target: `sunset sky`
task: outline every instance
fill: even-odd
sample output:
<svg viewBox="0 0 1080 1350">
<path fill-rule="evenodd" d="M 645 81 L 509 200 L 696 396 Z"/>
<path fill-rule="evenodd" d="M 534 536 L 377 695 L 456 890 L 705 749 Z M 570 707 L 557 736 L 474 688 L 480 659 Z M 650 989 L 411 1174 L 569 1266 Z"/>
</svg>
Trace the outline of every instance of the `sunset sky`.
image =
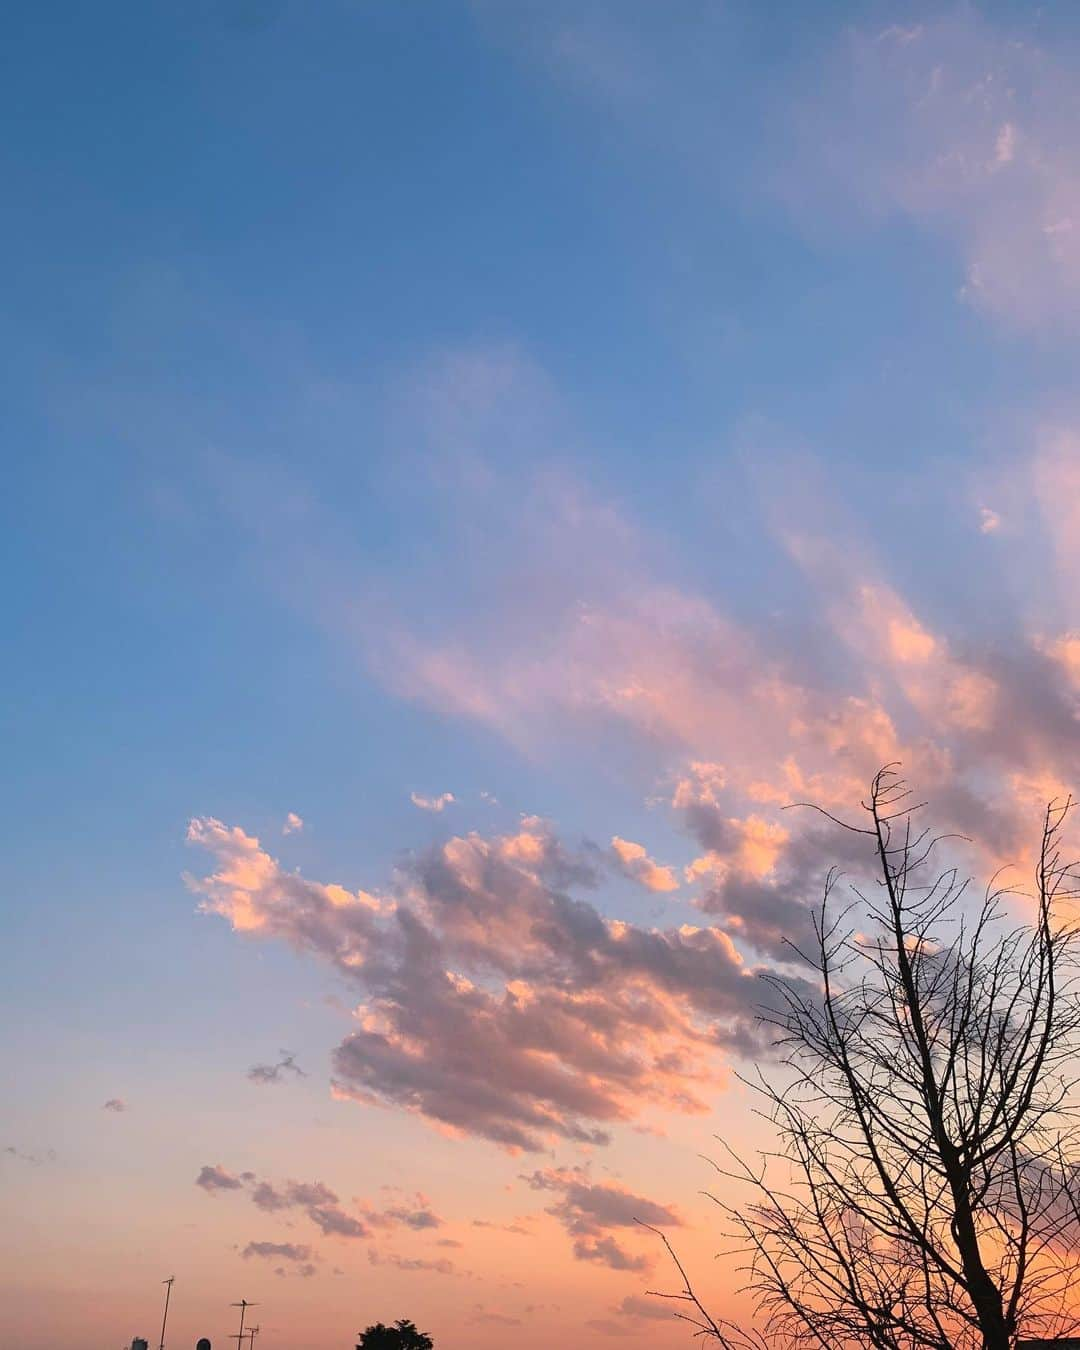
<svg viewBox="0 0 1080 1350">
<path fill-rule="evenodd" d="M 239 1298 L 258 1301 L 259 1350 L 348 1350 L 366 1323 L 410 1317 L 447 1350 L 687 1346 L 690 1335 L 644 1292 L 676 1283 L 640 1218 L 667 1230 L 717 1311 L 746 1314 L 707 1187 L 716 1134 L 747 1151 L 763 1137 L 740 1079 L 761 1055 L 762 970 L 785 970 L 831 861 L 858 868 L 851 843 L 784 805 L 807 797 L 843 813 L 881 763 L 899 759 L 942 828 L 970 834 L 978 873 L 1027 856 L 1044 799 L 1080 783 L 1080 17 L 1074 4 L 756 3 L 746 0 L 165 0 L 161 3 L 17 4 L 5 14 L 2 69 L 3 401 L 4 721 L 0 1343 L 15 1350 L 116 1350 L 138 1333 L 158 1345 L 163 1278 L 176 1275 L 168 1346 L 229 1345 Z"/>
</svg>

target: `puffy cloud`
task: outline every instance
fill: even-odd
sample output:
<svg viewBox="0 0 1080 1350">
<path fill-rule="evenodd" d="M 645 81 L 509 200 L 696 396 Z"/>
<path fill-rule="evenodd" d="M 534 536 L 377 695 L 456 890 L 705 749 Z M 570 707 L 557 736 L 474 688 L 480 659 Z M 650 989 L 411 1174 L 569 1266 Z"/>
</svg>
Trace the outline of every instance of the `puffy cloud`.
<svg viewBox="0 0 1080 1350">
<path fill-rule="evenodd" d="M 298 833 L 302 831 L 304 827 L 304 821 L 297 813 L 290 811 L 287 815 L 282 827 L 282 834 L 286 836 L 293 833 Z"/>
<path fill-rule="evenodd" d="M 111 1098 L 104 1102 L 102 1109 L 114 1113 L 123 1113 L 129 1109 L 127 1102 L 121 1098 Z"/>
<path fill-rule="evenodd" d="M 617 865 L 624 874 L 639 882 L 645 889 L 656 892 L 669 892 L 678 888 L 679 883 L 672 869 L 658 864 L 648 856 L 645 846 L 614 836 L 611 841 L 611 850 Z"/>
<path fill-rule="evenodd" d="M 327 1236 L 338 1236 L 348 1238 L 361 1238 L 369 1236 L 370 1230 L 364 1222 L 348 1214 L 334 1204 L 308 1207 L 306 1216 Z"/>
<path fill-rule="evenodd" d="M 610 1126 L 654 1105 L 687 1112 L 706 1109 L 701 1092 L 716 1072 L 708 1051 L 726 1045 L 743 1050 L 755 1044 L 755 1014 L 764 989 L 725 934 L 714 928 L 647 929 L 605 918 L 591 903 L 570 893 L 597 883 L 596 850 L 569 850 L 544 821 L 526 817 L 511 835 L 456 837 L 403 863 L 392 901 L 378 902 L 335 888 L 347 901 L 327 897 L 327 888 L 286 873 L 250 836 L 215 822 L 195 822 L 191 838 L 215 852 L 216 872 L 192 885 L 217 912 L 240 916 L 247 931 L 271 932 L 319 954 L 365 989 L 355 1028 L 333 1053 L 336 1091 L 364 1102 L 402 1106 L 452 1130 L 480 1135 L 514 1149 L 539 1149 L 555 1136 L 583 1143 L 605 1143 Z"/>
<path fill-rule="evenodd" d="M 447 791 L 433 797 L 428 797 L 414 792 L 410 792 L 410 800 L 419 809 L 434 813 L 441 813 L 447 805 L 453 804 L 456 800 L 453 793 Z"/>
<path fill-rule="evenodd" d="M 294 1055 L 289 1052 L 283 1050 L 279 1052 L 281 1058 L 275 1064 L 268 1064 L 264 1063 L 253 1065 L 247 1072 L 248 1079 L 258 1085 L 267 1085 L 280 1082 L 289 1074 L 301 1077 L 307 1076 L 305 1072 L 296 1064 Z"/>
<path fill-rule="evenodd" d="M 210 1194 L 222 1191 L 241 1190 L 246 1183 L 242 1176 L 230 1174 L 221 1165 L 203 1165 L 194 1183 Z"/>
<path fill-rule="evenodd" d="M 188 842 L 210 850 L 217 863 L 216 873 L 197 882 L 187 877 L 188 882 L 201 896 L 200 909 L 227 918 L 238 931 L 260 931 L 267 935 L 283 937 L 300 946 L 323 953 L 331 951 L 346 968 L 361 963 L 368 945 L 375 933 L 380 901 L 363 891 L 349 892 L 339 885 L 309 882 L 296 873 L 287 872 L 261 848 L 258 838 L 236 828 L 230 828 L 212 817 L 191 820 L 187 834 Z"/>
<path fill-rule="evenodd" d="M 681 1226 L 682 1221 L 676 1211 L 628 1191 L 612 1182 L 594 1182 L 585 1169 L 550 1168 L 536 1171 L 523 1178 L 532 1189 L 557 1192 L 560 1197 L 547 1211 L 558 1219 L 572 1239 L 575 1259 L 600 1262 L 614 1269 L 641 1271 L 650 1267 L 649 1256 L 629 1254 L 610 1233 L 612 1229 L 633 1228 L 640 1223 L 661 1227 Z"/>
</svg>

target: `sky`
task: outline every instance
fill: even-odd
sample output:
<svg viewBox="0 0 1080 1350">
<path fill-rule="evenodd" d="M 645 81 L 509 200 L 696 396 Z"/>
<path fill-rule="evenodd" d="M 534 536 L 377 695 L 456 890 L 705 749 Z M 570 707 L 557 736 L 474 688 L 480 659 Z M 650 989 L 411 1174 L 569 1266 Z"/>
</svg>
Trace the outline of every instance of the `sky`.
<svg viewBox="0 0 1080 1350">
<path fill-rule="evenodd" d="M 708 1190 L 719 1137 L 745 1151 L 761 1141 L 744 1077 L 769 1056 L 758 1020 L 765 972 L 784 971 L 831 862 L 858 866 L 850 847 L 790 801 L 853 810 L 877 766 L 898 760 L 940 828 L 968 834 L 974 872 L 1027 862 L 1044 801 L 1077 785 L 1080 589 L 1080 19 L 1074 5 L 588 0 L 208 0 L 144 3 L 15 5 L 1 47 L 3 306 L 3 752 L 0 1340 L 21 1350 L 108 1350 L 159 1333 L 164 1278 L 175 1275 L 168 1345 L 227 1344 L 241 1297 L 254 1302 L 262 1350 L 333 1350 L 374 1320 L 415 1319 L 443 1350 L 684 1346 L 689 1334 L 645 1291 L 677 1284 L 644 1220 L 667 1231 L 717 1312 L 748 1313 Z"/>
</svg>

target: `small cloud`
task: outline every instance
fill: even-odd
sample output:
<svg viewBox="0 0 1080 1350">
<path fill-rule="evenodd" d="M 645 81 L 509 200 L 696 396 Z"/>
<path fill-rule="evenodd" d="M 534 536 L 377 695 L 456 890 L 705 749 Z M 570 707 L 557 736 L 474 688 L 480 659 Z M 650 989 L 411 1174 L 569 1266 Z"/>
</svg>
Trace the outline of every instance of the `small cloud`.
<svg viewBox="0 0 1080 1350">
<path fill-rule="evenodd" d="M 268 1259 L 273 1258 L 305 1263 L 311 1260 L 311 1248 L 305 1244 L 279 1243 L 264 1241 L 250 1241 L 240 1255 L 246 1260 L 254 1257 Z"/>
<path fill-rule="evenodd" d="M 627 1295 L 614 1311 L 625 1317 L 644 1320 L 670 1320 L 673 1315 L 672 1308 L 660 1299 L 644 1297 L 637 1295 Z"/>
<path fill-rule="evenodd" d="M 995 532 L 1001 527 L 1001 518 L 998 513 L 985 506 L 980 509 L 980 532 L 984 534 L 990 534 Z"/>
<path fill-rule="evenodd" d="M 297 813 L 290 811 L 286 817 L 282 829 L 282 835 L 288 835 L 301 832 L 304 827 L 304 821 Z"/>
<path fill-rule="evenodd" d="M 1001 127 L 996 138 L 994 162 L 998 166 L 1003 166 L 1012 162 L 1015 156 L 1017 140 L 1017 134 L 1016 127 L 1010 122 L 1006 122 Z"/>
<path fill-rule="evenodd" d="M 444 1258 L 433 1260 L 421 1258 L 406 1258 L 393 1253 L 380 1254 L 372 1247 L 368 1252 L 369 1262 L 373 1265 L 388 1264 L 404 1271 L 436 1273 L 449 1276 L 459 1273 L 457 1267 L 450 1261 Z"/>
<path fill-rule="evenodd" d="M 281 1049 L 278 1054 L 282 1057 L 274 1064 L 256 1064 L 248 1070 L 247 1076 L 250 1081 L 259 1085 L 266 1085 L 280 1082 L 288 1073 L 303 1077 L 308 1075 L 296 1064 L 294 1054 Z"/>
<path fill-rule="evenodd" d="M 491 805 L 500 805 L 499 801 L 496 795 L 486 790 L 481 790 L 479 795 L 481 799 Z"/>
<path fill-rule="evenodd" d="M 672 869 L 657 863 L 649 857 L 645 848 L 640 844 L 614 836 L 611 841 L 611 852 L 616 865 L 621 872 L 649 890 L 655 892 L 669 892 L 678 888 L 679 884 Z"/>
<path fill-rule="evenodd" d="M 103 1105 L 103 1110 L 115 1113 L 122 1113 L 129 1109 L 127 1102 L 121 1098 L 109 1098 Z"/>
<path fill-rule="evenodd" d="M 456 799 L 451 792 L 444 792 L 436 797 L 426 797 L 415 792 L 410 792 L 410 799 L 417 808 L 430 812 L 439 813 L 443 811 L 447 805 L 454 803 Z"/>
<path fill-rule="evenodd" d="M 522 1320 L 515 1316 L 488 1309 L 480 1304 L 475 1304 L 469 1319 L 469 1323 L 502 1326 L 522 1326 Z"/>
<path fill-rule="evenodd" d="M 203 1165 L 194 1183 L 210 1194 L 222 1191 L 230 1191 L 240 1189 L 245 1185 L 242 1177 L 231 1174 L 220 1165 Z"/>
<path fill-rule="evenodd" d="M 52 1149 L 47 1150 L 44 1154 L 26 1153 L 14 1146 L 8 1145 L 3 1150 L 3 1155 L 32 1166 L 39 1166 L 44 1162 L 54 1162 L 56 1158 L 56 1152 Z"/>
</svg>

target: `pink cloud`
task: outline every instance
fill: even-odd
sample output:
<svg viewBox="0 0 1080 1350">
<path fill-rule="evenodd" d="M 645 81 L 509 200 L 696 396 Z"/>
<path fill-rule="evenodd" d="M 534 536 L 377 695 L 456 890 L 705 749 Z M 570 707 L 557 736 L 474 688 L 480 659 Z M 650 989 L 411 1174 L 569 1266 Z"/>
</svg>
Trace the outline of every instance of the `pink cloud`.
<svg viewBox="0 0 1080 1350">
<path fill-rule="evenodd" d="M 193 829 L 191 840 L 217 851 L 218 871 L 192 885 L 218 914 L 241 913 L 245 931 L 271 933 L 322 957 L 365 990 L 355 1027 L 333 1054 L 336 1091 L 365 1103 L 405 1107 L 452 1131 L 478 1134 L 513 1149 L 537 1149 L 555 1137 L 602 1144 L 611 1126 L 655 1105 L 688 1112 L 706 1109 L 702 1091 L 717 1081 L 710 1048 L 751 1044 L 762 988 L 725 933 L 713 928 L 646 929 L 604 917 L 585 899 L 571 897 L 567 889 L 589 889 L 598 879 L 594 852 L 569 850 L 545 822 L 528 818 L 513 835 L 455 837 L 402 865 L 393 902 L 330 899 L 324 887 L 289 875 L 242 832 L 215 825 Z M 233 863 L 238 853 L 245 863 L 241 874 Z"/>
<path fill-rule="evenodd" d="M 646 849 L 641 845 L 614 835 L 611 841 L 611 850 L 621 870 L 648 890 L 662 893 L 677 890 L 679 883 L 672 868 L 658 864 L 648 856 Z"/>
<path fill-rule="evenodd" d="M 447 805 L 453 804 L 455 800 L 454 793 L 444 792 L 434 797 L 427 797 L 412 791 L 410 798 L 413 804 L 419 809 L 435 813 L 441 813 Z"/>
</svg>

